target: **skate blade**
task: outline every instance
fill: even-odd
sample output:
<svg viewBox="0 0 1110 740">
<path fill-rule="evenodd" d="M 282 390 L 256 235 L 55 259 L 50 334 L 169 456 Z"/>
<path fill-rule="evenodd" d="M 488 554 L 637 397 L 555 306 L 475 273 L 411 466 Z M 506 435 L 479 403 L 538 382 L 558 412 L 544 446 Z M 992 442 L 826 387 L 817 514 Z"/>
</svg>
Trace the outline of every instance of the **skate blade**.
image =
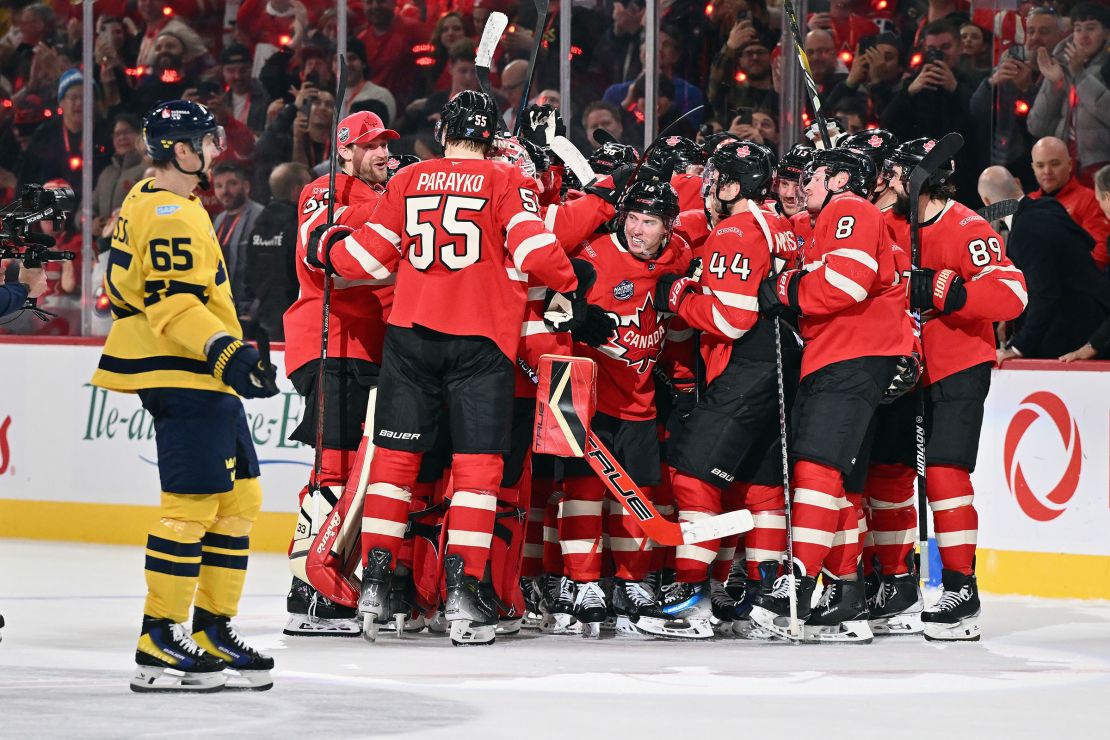
<svg viewBox="0 0 1110 740">
<path fill-rule="evenodd" d="M 616 623 L 617 621 L 616 617 L 607 617 L 601 624 L 601 631 L 606 632 L 612 633 L 616 632 L 617 627 Z"/>
<path fill-rule="evenodd" d="M 928 641 L 962 641 L 973 642 L 981 640 L 981 631 L 978 621 L 979 613 L 961 620 L 953 625 L 923 622 L 923 630 L 924 638 Z"/>
<path fill-rule="evenodd" d="M 601 633 L 602 622 L 585 622 L 579 621 L 581 638 L 590 639 L 600 639 Z"/>
<path fill-rule="evenodd" d="M 750 619 L 739 619 L 732 622 L 733 634 L 740 639 L 756 642 L 778 642 L 782 640 L 773 633 L 758 625 L 752 623 Z"/>
<path fill-rule="evenodd" d="M 496 627 L 496 634 L 499 636 L 512 636 L 517 634 L 521 631 L 523 619 L 518 618 L 512 619 L 500 619 Z"/>
<path fill-rule="evenodd" d="M 209 693 L 223 690 L 229 676 L 225 672 L 197 673 L 184 672 L 176 669 L 150 666 L 137 666 L 136 671 L 131 680 L 130 687 L 132 691 L 140 693 L 168 693 L 172 692 L 189 693 Z"/>
<path fill-rule="evenodd" d="M 638 629 L 635 623 L 628 616 L 617 616 L 615 622 L 615 631 L 618 636 L 622 636 L 633 637 L 639 639 L 648 639 L 654 636 Z"/>
<path fill-rule="evenodd" d="M 641 617 L 634 622 L 630 622 L 636 630 L 645 635 L 657 638 L 677 640 L 703 640 L 712 638 L 715 634 L 708 619 L 685 619 L 681 618 L 663 619 L 651 617 Z"/>
<path fill-rule="evenodd" d="M 474 625 L 468 620 L 455 620 L 450 622 L 450 638 L 453 645 L 459 647 L 491 645 L 496 641 L 496 625 Z"/>
<path fill-rule="evenodd" d="M 915 614 L 901 614 L 890 617 L 868 620 L 874 636 L 911 636 L 921 634 L 924 630 L 920 612 Z"/>
<path fill-rule="evenodd" d="M 425 626 L 425 621 L 423 615 L 416 615 L 414 616 L 409 613 L 397 613 L 381 627 L 386 631 L 394 633 L 397 638 L 404 638 L 405 634 L 412 634 L 417 633 L 423 630 Z"/>
<path fill-rule="evenodd" d="M 726 636 L 730 637 L 734 635 L 733 621 L 724 621 L 714 617 L 710 619 L 710 624 L 715 634 L 719 636 Z"/>
<path fill-rule="evenodd" d="M 831 643 L 870 644 L 873 639 L 873 634 L 866 620 L 854 620 L 844 622 L 838 625 L 825 626 L 821 625 L 804 625 L 802 629 L 803 641 L 807 643 Z"/>
<path fill-rule="evenodd" d="M 750 620 L 764 630 L 770 633 L 775 637 L 790 642 L 801 642 L 804 629 L 804 621 L 798 619 L 799 631 L 797 635 L 791 634 L 789 617 L 784 616 L 780 617 L 773 612 L 759 606 L 753 606 L 750 613 Z"/>
<path fill-rule="evenodd" d="M 521 628 L 525 630 L 540 630 L 541 624 L 543 619 L 541 614 L 536 612 L 528 612 L 522 620 L 521 624 Z"/>
<path fill-rule="evenodd" d="M 366 641 L 372 643 L 376 641 L 381 624 L 375 621 L 375 615 L 368 613 L 362 615 L 363 620 L 362 631 L 362 635 Z"/>
<path fill-rule="evenodd" d="M 572 615 L 561 613 L 554 613 L 552 614 L 544 614 L 540 626 L 540 631 L 544 634 L 559 635 L 577 633 L 577 623 Z"/>
<path fill-rule="evenodd" d="M 228 668 L 223 672 L 228 676 L 224 689 L 228 691 L 265 691 L 273 688 L 273 680 L 268 670 L 242 671 Z"/>
<path fill-rule="evenodd" d="M 358 637 L 362 631 L 358 621 L 354 619 L 325 619 L 313 620 L 303 615 L 290 615 L 283 632 L 286 636 L 307 637 Z"/>
</svg>

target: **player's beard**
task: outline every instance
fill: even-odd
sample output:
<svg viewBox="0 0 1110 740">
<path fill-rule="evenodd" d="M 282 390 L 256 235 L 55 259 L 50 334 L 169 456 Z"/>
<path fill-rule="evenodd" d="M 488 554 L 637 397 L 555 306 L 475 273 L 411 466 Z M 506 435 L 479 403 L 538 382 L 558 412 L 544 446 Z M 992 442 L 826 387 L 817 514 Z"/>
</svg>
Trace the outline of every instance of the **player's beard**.
<svg viewBox="0 0 1110 740">
<path fill-rule="evenodd" d="M 892 207 L 892 211 L 894 215 L 904 219 L 908 219 L 910 214 L 909 211 L 909 197 L 895 191 L 896 199 Z"/>
</svg>

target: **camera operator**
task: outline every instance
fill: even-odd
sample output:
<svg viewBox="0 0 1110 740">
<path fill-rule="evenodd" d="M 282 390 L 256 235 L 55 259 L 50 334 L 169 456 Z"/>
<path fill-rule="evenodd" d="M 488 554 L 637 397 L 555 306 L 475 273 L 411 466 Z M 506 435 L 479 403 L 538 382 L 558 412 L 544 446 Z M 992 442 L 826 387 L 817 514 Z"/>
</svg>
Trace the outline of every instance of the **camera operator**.
<svg viewBox="0 0 1110 740">
<path fill-rule="evenodd" d="M 36 299 L 47 291 L 47 282 L 44 270 L 40 268 L 29 268 L 20 266 L 17 280 L 0 285 L 0 317 L 6 316 L 23 308 L 28 298 Z"/>
</svg>

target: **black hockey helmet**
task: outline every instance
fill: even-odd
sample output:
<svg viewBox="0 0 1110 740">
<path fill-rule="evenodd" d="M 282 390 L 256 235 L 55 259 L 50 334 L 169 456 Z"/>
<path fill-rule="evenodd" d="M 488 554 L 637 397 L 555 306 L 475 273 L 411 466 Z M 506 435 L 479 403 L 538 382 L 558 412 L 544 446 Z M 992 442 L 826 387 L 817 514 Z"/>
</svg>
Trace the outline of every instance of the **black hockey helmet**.
<svg viewBox="0 0 1110 740">
<path fill-rule="evenodd" d="M 693 165 L 704 165 L 706 156 L 702 149 L 692 140 L 684 136 L 672 135 L 661 140 L 650 152 L 646 165 L 651 167 L 667 176 L 677 173 L 685 173 L 687 167 Z"/>
<path fill-rule="evenodd" d="M 213 114 L 202 104 L 186 100 L 172 100 L 158 104 L 147 113 L 143 121 L 143 138 L 151 159 L 155 162 L 169 162 L 174 160 L 174 145 L 178 142 L 188 142 L 198 154 L 202 153 L 202 141 L 207 134 L 215 134 L 222 149 L 225 140 L 222 127 L 218 124 Z"/>
<path fill-rule="evenodd" d="M 619 203 L 618 211 L 623 221 L 623 216 L 630 212 L 635 212 L 660 217 L 669 230 L 680 211 L 677 193 L 668 182 L 639 179 L 628 186 L 624 192 Z"/>
<path fill-rule="evenodd" d="M 873 187 L 877 187 L 882 178 L 890 179 L 886 163 L 899 145 L 899 139 L 892 133 L 883 129 L 868 129 L 841 137 L 836 144 L 838 148 L 851 149 L 867 156 L 873 161 L 876 171 L 876 183 Z"/>
<path fill-rule="evenodd" d="M 815 149 L 801 144 L 795 144 L 785 153 L 779 162 L 775 175 L 780 179 L 793 180 L 798 180 L 807 164 L 812 160 Z"/>
<path fill-rule="evenodd" d="M 399 155 L 391 155 L 387 160 L 386 165 L 389 179 L 391 178 L 401 169 L 405 167 L 422 161 L 419 156 L 408 154 L 401 154 Z"/>
<path fill-rule="evenodd" d="M 738 183 L 740 187 L 739 197 L 761 201 L 766 197 L 770 190 L 776 166 L 776 157 L 768 147 L 752 141 L 743 140 L 724 143 L 710 156 L 703 177 L 706 183 L 710 182 L 713 172 L 717 173 L 718 199 L 725 205 L 730 205 L 731 201 L 727 203 L 720 198 L 719 193 L 720 186 L 731 183 Z"/>
<path fill-rule="evenodd" d="M 851 149 L 834 148 L 816 150 L 811 161 L 803 170 L 802 185 L 806 183 L 819 168 L 826 167 L 826 178 L 830 179 L 841 172 L 849 173 L 849 180 L 841 191 L 830 191 L 830 195 L 839 192 L 850 191 L 862 197 L 867 198 L 877 175 L 874 163 L 870 158 Z"/>
<path fill-rule="evenodd" d="M 444 147 L 447 141 L 456 140 L 469 140 L 488 145 L 492 144 L 500 121 L 496 104 L 492 97 L 483 92 L 467 90 L 458 93 L 445 104 L 442 110 L 440 119 L 436 125 L 436 140 Z"/>
<path fill-rule="evenodd" d="M 593 151 L 588 158 L 588 162 L 596 174 L 601 175 L 609 174 L 618 167 L 627 164 L 636 164 L 639 158 L 639 154 L 636 148 L 630 145 L 614 142 L 606 142 Z"/>
<path fill-rule="evenodd" d="M 937 139 L 929 137 L 923 137 L 905 142 L 895 148 L 887 160 L 887 166 L 899 165 L 903 168 L 902 178 L 908 182 L 910 172 L 922 161 L 926 155 L 937 144 Z M 925 186 L 927 190 L 931 192 L 937 188 L 949 182 L 955 171 L 955 163 L 951 159 L 946 166 L 939 167 L 927 180 Z"/>
<path fill-rule="evenodd" d="M 739 136 L 728 131 L 720 131 L 704 137 L 701 147 L 704 156 L 707 160 L 718 147 L 727 142 L 732 141 L 741 141 Z"/>
</svg>

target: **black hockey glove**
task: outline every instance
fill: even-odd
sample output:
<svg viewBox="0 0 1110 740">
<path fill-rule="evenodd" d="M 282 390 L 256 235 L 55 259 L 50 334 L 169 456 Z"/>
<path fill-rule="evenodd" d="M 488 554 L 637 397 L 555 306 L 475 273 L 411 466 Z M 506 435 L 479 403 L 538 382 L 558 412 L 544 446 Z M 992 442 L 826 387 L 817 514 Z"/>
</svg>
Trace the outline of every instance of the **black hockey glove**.
<svg viewBox="0 0 1110 740">
<path fill-rule="evenodd" d="M 609 175 L 612 179 L 612 185 L 593 184 L 586 188 L 585 192 L 598 196 L 614 207 L 617 207 L 625 189 L 635 169 L 635 165 L 629 164 L 624 164 L 613 170 Z"/>
<path fill-rule="evenodd" d="M 306 246 L 306 260 L 310 266 L 324 269 L 331 274 L 335 273 L 330 258 L 330 253 L 335 244 L 343 239 L 353 231 L 350 227 L 330 224 L 323 224 L 314 228 L 310 234 L 309 240 Z"/>
<path fill-rule="evenodd" d="M 766 317 L 771 318 L 788 318 L 801 314 L 798 295 L 800 280 L 804 273 L 799 270 L 788 270 L 776 275 L 768 276 L 760 285 L 758 292 L 759 311 Z"/>
<path fill-rule="evenodd" d="M 695 281 L 699 281 L 703 270 L 703 263 L 701 257 L 694 257 L 689 264 L 685 275 Z"/>
<path fill-rule="evenodd" d="M 279 391 L 276 382 L 276 371 L 274 367 L 263 363 L 259 353 L 254 347 L 228 335 L 218 337 L 212 342 L 207 352 L 207 366 L 210 373 L 217 379 L 228 385 L 239 395 L 244 398 L 266 398 L 276 395 Z"/>
<path fill-rule="evenodd" d="M 965 280 L 952 270 L 948 269 L 937 271 L 927 268 L 911 270 L 909 290 L 910 308 L 919 311 L 935 311 L 943 314 L 958 311 L 966 304 L 967 296 Z"/>
<path fill-rule="evenodd" d="M 585 317 L 582 323 L 571 331 L 573 340 L 595 348 L 607 343 L 614 333 L 617 323 L 612 314 L 595 304 L 587 304 Z"/>
<path fill-rule="evenodd" d="M 521 136 L 527 139 L 546 151 L 550 148 L 551 143 L 555 136 L 566 136 L 566 127 L 558 110 L 549 105 L 540 105 L 532 104 L 525 111 L 521 123 Z"/>
<path fill-rule="evenodd" d="M 697 280 L 679 273 L 668 273 L 659 276 L 654 297 L 654 303 L 658 310 L 676 314 L 689 292 L 696 290 Z"/>
<path fill-rule="evenodd" d="M 886 404 L 891 403 L 914 388 L 918 382 L 923 372 L 923 366 L 920 357 L 917 352 L 912 352 L 911 355 L 899 357 L 897 363 L 894 377 L 882 396 L 881 403 Z"/>
<path fill-rule="evenodd" d="M 591 263 L 580 259 L 571 259 L 570 262 L 578 280 L 576 288 L 572 291 L 562 293 L 549 289 L 546 297 L 543 317 L 546 324 L 554 331 L 574 331 L 586 321 L 587 307 L 586 296 L 596 280 L 596 271 Z"/>
</svg>

